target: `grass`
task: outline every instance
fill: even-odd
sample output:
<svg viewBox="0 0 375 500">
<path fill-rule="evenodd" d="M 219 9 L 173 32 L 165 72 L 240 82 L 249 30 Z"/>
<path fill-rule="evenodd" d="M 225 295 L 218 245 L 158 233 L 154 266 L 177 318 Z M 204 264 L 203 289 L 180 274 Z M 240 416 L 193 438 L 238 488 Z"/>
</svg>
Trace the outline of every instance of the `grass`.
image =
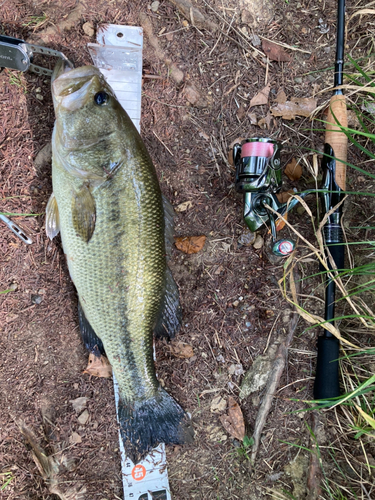
<svg viewBox="0 0 375 500">
<path fill-rule="evenodd" d="M 375 326 L 375 278 L 374 241 L 367 237 L 367 232 L 373 230 L 372 211 L 374 190 L 360 194 L 347 190 L 348 196 L 344 203 L 347 210 L 357 210 L 354 202 L 359 195 L 358 205 L 366 206 L 362 213 L 365 220 L 356 220 L 352 227 L 345 227 L 347 239 L 351 240 L 346 249 L 348 268 L 340 272 L 329 271 L 323 242 L 322 223 L 317 221 L 308 206 L 303 204 L 311 221 L 311 227 L 316 237 L 315 241 L 306 240 L 296 229 L 286 222 L 301 242 L 300 255 L 291 256 L 284 264 L 284 277 L 279 284 L 287 300 L 296 306 L 299 313 L 308 324 L 308 329 L 320 326 L 327 329 L 341 340 L 340 372 L 343 389 L 341 397 L 328 401 L 307 401 L 307 411 L 314 410 L 325 418 L 334 436 L 322 446 L 309 427 L 311 447 L 302 449 L 317 456 L 322 476 L 322 498 L 333 500 L 346 500 L 375 497 L 373 477 L 375 469 L 374 453 L 375 439 L 375 350 L 374 344 Z M 364 71 L 356 60 L 349 58 L 354 71 L 350 76 L 345 95 L 350 92 L 349 105 L 357 117 L 360 129 L 340 127 L 347 137 L 350 152 L 360 159 L 360 163 L 354 164 L 347 161 L 347 176 L 360 175 L 368 179 L 367 185 L 371 186 L 375 177 L 375 113 L 370 112 L 375 106 L 375 83 L 372 67 Z M 303 281 L 310 281 L 315 284 L 313 294 L 317 299 L 314 304 L 311 296 L 300 303 L 296 294 L 293 273 L 294 268 L 301 265 L 313 255 L 324 268 L 324 272 L 304 274 Z M 327 274 L 336 281 L 336 313 L 335 324 L 324 322 L 321 298 L 324 294 L 324 284 Z M 289 492 L 284 491 L 273 498 L 291 498 Z M 297 444 L 287 443 L 293 447 L 303 448 Z M 314 311 L 321 311 L 321 316 Z"/>
<path fill-rule="evenodd" d="M 7 472 L 4 472 L 0 473 L 0 478 L 3 482 L 3 483 L 0 488 L 0 491 L 4 491 L 11 482 L 15 478 L 11 471 Z"/>
</svg>

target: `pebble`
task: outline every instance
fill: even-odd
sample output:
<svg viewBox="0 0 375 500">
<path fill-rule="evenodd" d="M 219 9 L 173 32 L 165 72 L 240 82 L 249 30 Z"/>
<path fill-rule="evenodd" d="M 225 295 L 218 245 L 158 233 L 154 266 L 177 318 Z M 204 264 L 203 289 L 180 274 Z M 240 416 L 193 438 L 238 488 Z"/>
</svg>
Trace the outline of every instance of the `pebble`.
<svg viewBox="0 0 375 500">
<path fill-rule="evenodd" d="M 294 79 L 295 83 L 302 83 L 302 78 L 300 77 L 295 77 Z"/>
<path fill-rule="evenodd" d="M 259 249 L 263 247 L 264 243 L 264 240 L 262 236 L 261 235 L 257 235 L 257 236 L 253 245 L 253 246 L 255 249 Z"/>
<path fill-rule="evenodd" d="M 34 304 L 39 305 L 42 301 L 43 299 L 41 295 L 37 294 L 32 294 L 31 296 L 31 300 L 32 304 Z"/>
<path fill-rule="evenodd" d="M 82 414 L 78 417 L 78 421 L 81 425 L 85 425 L 89 419 L 89 414 L 87 410 L 84 410 Z"/>
<path fill-rule="evenodd" d="M 82 28 L 85 34 L 91 37 L 92 36 L 94 36 L 95 32 L 93 24 L 91 22 L 87 22 L 83 24 Z"/>
<path fill-rule="evenodd" d="M 157 1 L 152 2 L 151 5 L 151 9 L 153 12 L 157 12 L 160 4 L 160 2 L 156 0 Z"/>
<path fill-rule="evenodd" d="M 42 95 L 39 93 L 37 93 L 36 96 L 37 99 L 42 101 L 44 99 Z"/>
</svg>

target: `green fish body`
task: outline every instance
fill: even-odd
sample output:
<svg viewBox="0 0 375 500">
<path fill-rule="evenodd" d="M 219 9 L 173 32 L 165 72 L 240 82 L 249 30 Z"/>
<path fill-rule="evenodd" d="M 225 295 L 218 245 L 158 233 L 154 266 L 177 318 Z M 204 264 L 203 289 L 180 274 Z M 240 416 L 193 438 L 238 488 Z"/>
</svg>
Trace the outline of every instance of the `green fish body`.
<svg viewBox="0 0 375 500">
<path fill-rule="evenodd" d="M 153 360 L 153 332 L 172 337 L 179 328 L 180 314 L 178 291 L 166 262 L 166 254 L 171 236 L 171 206 L 163 199 L 152 161 L 137 130 L 97 68 L 88 66 L 55 74 L 52 86 L 56 117 L 52 143 L 53 151 L 52 175 L 53 193 L 47 206 L 46 226 L 47 234 L 52 238 L 60 231 L 70 274 L 78 293 L 82 331 L 89 334 L 93 344 L 98 337 L 102 343 L 119 385 L 119 415 L 120 429 L 127 455 L 136 462 L 145 456 L 149 450 L 159 443 L 182 443 L 191 440 L 192 432 L 185 413 L 175 400 L 162 389 L 156 377 Z"/>
</svg>

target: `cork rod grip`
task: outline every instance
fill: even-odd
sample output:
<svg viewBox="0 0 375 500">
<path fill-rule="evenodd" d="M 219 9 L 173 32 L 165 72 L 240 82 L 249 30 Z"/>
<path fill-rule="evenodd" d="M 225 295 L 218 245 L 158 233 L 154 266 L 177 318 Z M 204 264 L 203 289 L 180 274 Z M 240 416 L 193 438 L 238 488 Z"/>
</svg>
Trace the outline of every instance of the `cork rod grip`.
<svg viewBox="0 0 375 500">
<path fill-rule="evenodd" d="M 346 164 L 341 162 L 347 162 L 347 137 L 341 130 L 337 123 L 344 127 L 347 127 L 347 112 L 345 96 L 343 95 L 335 95 L 331 98 L 328 112 L 325 138 L 325 142 L 329 144 L 333 149 L 336 160 L 336 182 L 341 189 L 345 191 L 346 187 Z"/>
</svg>

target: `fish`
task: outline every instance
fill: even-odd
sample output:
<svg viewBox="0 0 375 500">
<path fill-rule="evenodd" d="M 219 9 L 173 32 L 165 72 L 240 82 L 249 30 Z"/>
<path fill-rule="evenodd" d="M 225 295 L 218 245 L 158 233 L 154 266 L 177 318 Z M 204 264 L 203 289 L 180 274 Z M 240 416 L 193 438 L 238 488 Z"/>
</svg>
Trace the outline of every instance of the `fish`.
<svg viewBox="0 0 375 500">
<path fill-rule="evenodd" d="M 149 154 L 137 130 L 99 70 L 93 66 L 85 66 L 72 69 L 61 63 L 56 66 L 52 79 L 52 94 L 56 118 L 52 138 L 52 177 L 53 191 L 46 207 L 46 234 L 52 240 L 59 232 L 70 275 L 78 294 L 78 309 L 81 331 L 86 347 L 97 352 L 105 352 L 112 366 L 119 388 L 118 417 L 121 435 L 127 456 L 137 463 L 145 457 L 149 451 L 160 443 L 184 444 L 193 440 L 193 430 L 190 418 L 176 401 L 161 386 L 156 376 L 153 355 L 153 336 L 173 338 L 181 325 L 181 309 L 178 289 L 167 263 L 173 243 L 173 208 L 161 192 L 156 172 Z"/>
</svg>

